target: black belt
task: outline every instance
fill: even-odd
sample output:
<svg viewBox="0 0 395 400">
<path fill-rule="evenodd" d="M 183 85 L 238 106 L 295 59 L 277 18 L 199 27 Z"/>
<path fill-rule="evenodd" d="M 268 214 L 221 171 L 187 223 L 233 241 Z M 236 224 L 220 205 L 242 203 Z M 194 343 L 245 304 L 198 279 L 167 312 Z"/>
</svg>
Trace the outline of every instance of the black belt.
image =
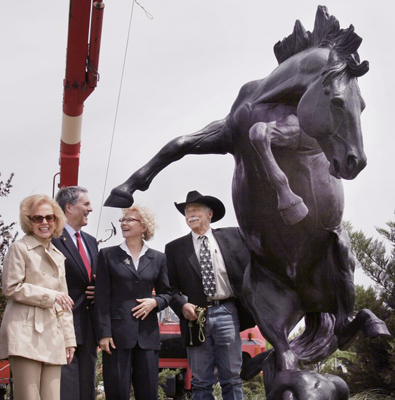
<svg viewBox="0 0 395 400">
<path fill-rule="evenodd" d="M 234 296 L 229 298 L 217 300 L 207 300 L 207 307 L 218 306 L 221 304 L 230 302 L 234 302 L 235 300 Z"/>
</svg>

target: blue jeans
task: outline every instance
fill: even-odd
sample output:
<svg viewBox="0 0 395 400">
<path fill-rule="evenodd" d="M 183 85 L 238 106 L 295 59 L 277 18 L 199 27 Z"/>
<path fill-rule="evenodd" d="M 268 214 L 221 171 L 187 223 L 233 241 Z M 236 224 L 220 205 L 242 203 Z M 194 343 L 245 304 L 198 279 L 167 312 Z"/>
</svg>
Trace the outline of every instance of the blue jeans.
<svg viewBox="0 0 395 400">
<path fill-rule="evenodd" d="M 243 398 L 241 378 L 239 374 L 242 364 L 242 358 L 241 341 L 239 331 L 239 319 L 235 303 L 231 302 L 207 308 L 205 328 L 205 341 L 201 346 L 193 347 L 187 347 L 188 359 L 192 374 L 192 392 L 194 400 L 214 400 L 213 391 L 213 386 L 216 382 L 215 366 L 217 368 L 219 381 L 222 389 L 222 394 L 223 400 L 242 400 Z"/>
</svg>

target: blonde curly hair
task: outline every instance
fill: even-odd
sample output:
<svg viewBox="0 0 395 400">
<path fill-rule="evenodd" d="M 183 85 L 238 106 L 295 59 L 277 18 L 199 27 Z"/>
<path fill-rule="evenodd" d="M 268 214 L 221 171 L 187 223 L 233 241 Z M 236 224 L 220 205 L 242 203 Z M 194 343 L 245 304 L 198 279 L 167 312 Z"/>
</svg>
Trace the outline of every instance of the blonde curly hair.
<svg viewBox="0 0 395 400">
<path fill-rule="evenodd" d="M 151 210 L 150 211 L 147 207 L 139 206 L 137 203 L 128 208 L 122 209 L 123 216 L 131 212 L 136 212 L 138 215 L 138 217 L 141 221 L 142 226 L 146 228 L 143 238 L 146 241 L 151 240 L 154 236 L 157 225 L 155 221 L 154 215 Z"/>
<path fill-rule="evenodd" d="M 36 194 L 29 196 L 22 200 L 20 204 L 20 223 L 22 231 L 27 234 L 33 234 L 33 227 L 32 222 L 29 218 L 40 205 L 45 204 L 49 205 L 52 207 L 55 217 L 53 237 L 59 237 L 62 233 L 65 223 L 66 219 L 62 210 L 56 201 L 47 195 Z"/>
</svg>

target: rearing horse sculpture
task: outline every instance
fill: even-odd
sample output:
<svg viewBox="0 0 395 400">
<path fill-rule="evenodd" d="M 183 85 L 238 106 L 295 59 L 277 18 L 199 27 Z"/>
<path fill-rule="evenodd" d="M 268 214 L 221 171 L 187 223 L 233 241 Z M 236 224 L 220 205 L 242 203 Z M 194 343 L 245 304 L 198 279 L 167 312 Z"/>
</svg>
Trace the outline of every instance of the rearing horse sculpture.
<svg viewBox="0 0 395 400">
<path fill-rule="evenodd" d="M 365 336 L 387 335 L 387 327 L 368 310 L 363 310 L 353 319 L 354 293 L 354 261 L 350 252 L 347 234 L 342 230 L 343 192 L 341 178 L 353 180 L 366 165 L 360 121 L 360 115 L 365 106 L 356 79 L 368 72 L 368 63 L 359 61 L 357 50 L 361 42 L 352 25 L 347 30 L 340 29 L 337 19 L 327 13 L 326 8 L 319 6 L 313 32 L 305 31 L 300 22 L 296 21 L 293 33 L 275 46 L 275 53 L 280 65 L 267 77 L 244 85 L 226 118 L 212 123 L 197 133 L 178 137 L 167 144 L 144 166 L 137 171 L 123 184 L 113 189 L 105 205 L 116 207 L 127 207 L 132 204 L 134 191 L 147 189 L 155 176 L 166 166 L 188 154 L 232 154 L 236 163 L 232 188 L 234 206 L 238 222 L 251 248 L 252 262 L 244 279 L 245 294 L 260 330 L 276 350 L 257 358 L 252 374 L 260 370 L 264 360 L 265 383 L 269 396 L 277 371 L 297 370 L 299 361 L 314 362 L 325 358 L 338 348 L 345 348 L 362 327 Z M 291 343 L 287 340 L 289 333 L 304 316 L 306 324 L 305 332 Z M 244 375 L 251 375 L 251 370 Z"/>
</svg>

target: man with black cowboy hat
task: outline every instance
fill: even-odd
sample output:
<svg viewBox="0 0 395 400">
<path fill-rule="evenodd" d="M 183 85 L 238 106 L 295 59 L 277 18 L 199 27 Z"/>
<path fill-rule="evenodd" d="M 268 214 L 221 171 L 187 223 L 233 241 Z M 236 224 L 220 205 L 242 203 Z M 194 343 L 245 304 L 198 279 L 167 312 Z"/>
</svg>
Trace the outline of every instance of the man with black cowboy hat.
<svg viewBox="0 0 395 400">
<path fill-rule="evenodd" d="M 174 293 L 170 305 L 180 318 L 181 333 L 187 349 L 188 359 L 192 374 L 192 391 L 194 400 L 213 400 L 213 385 L 216 381 L 214 367 L 218 368 L 218 377 L 222 390 L 223 400 L 243 400 L 241 381 L 239 374 L 242 363 L 241 341 L 239 331 L 254 326 L 254 322 L 246 308 L 242 295 L 243 274 L 250 261 L 250 254 L 239 229 L 235 227 L 218 229 L 211 229 L 210 224 L 220 220 L 225 214 L 225 207 L 219 199 L 211 196 L 205 196 L 196 191 L 190 191 L 184 203 L 175 203 L 176 208 L 184 215 L 191 232 L 187 235 L 168 243 L 165 250 L 167 261 L 169 277 Z"/>
</svg>

